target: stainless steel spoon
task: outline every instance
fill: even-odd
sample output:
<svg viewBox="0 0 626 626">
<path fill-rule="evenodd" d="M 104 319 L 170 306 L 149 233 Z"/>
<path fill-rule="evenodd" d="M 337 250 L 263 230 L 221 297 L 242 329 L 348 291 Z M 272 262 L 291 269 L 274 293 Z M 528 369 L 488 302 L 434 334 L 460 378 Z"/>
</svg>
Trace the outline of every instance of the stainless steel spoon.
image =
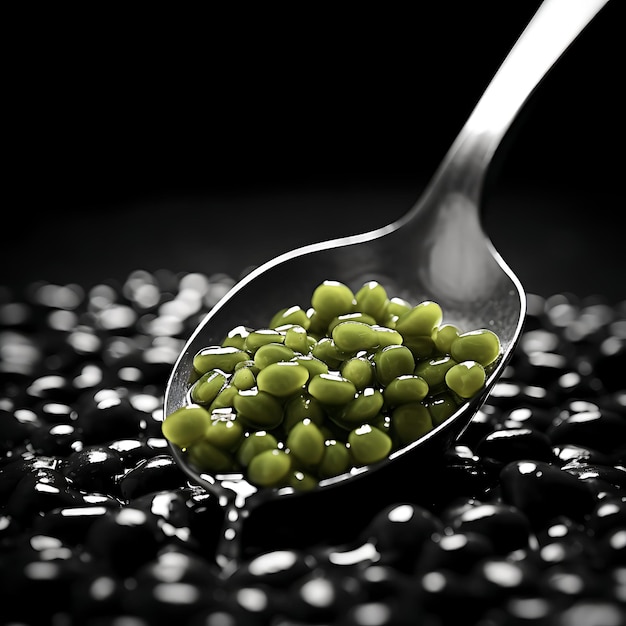
<svg viewBox="0 0 626 626">
<path fill-rule="evenodd" d="M 521 283 L 493 246 L 480 225 L 480 207 L 484 179 L 495 152 L 522 106 L 546 73 L 608 0 L 545 0 L 504 61 L 456 139 L 419 201 L 400 220 L 373 231 L 310 245 L 282 254 L 257 268 L 240 281 L 210 311 L 187 342 L 174 367 L 165 392 L 165 417 L 186 403 L 193 357 L 203 347 L 220 343 L 228 331 L 240 324 L 255 328 L 265 327 L 275 312 L 293 304 L 308 306 L 313 289 L 326 279 L 340 280 L 356 289 L 368 280 L 377 280 L 392 294 L 416 303 L 428 299 L 439 302 L 448 321 L 463 329 L 490 328 L 499 335 L 503 349 L 502 359 L 488 377 L 483 393 L 459 407 L 453 416 L 425 436 L 393 454 L 389 459 L 321 482 L 314 491 L 302 494 L 289 489 L 257 489 L 240 474 L 214 475 L 197 472 L 185 462 L 184 454 L 172 444 L 171 452 L 190 480 L 216 496 L 225 510 L 223 532 L 217 548 L 217 563 L 227 570 L 236 566 L 241 556 L 240 534 L 246 517 L 261 504 L 289 499 L 312 502 L 314 507 L 334 506 L 379 489 L 391 493 L 390 486 L 408 475 L 413 479 L 426 460 L 441 454 L 458 437 L 478 411 L 509 362 L 522 330 L 525 315 L 526 299 Z M 332 492 L 336 499 L 323 499 Z"/>
</svg>

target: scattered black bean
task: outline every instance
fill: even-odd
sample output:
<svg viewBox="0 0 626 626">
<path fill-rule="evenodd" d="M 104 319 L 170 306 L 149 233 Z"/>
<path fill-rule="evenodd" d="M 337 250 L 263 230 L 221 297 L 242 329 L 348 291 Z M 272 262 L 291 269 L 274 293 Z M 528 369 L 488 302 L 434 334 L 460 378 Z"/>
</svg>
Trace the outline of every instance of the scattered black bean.
<svg viewBox="0 0 626 626">
<path fill-rule="evenodd" d="M 536 623 L 545 626 L 623 626 L 626 585 L 626 302 L 611 306 L 598 297 L 580 300 L 561 293 L 545 299 L 530 293 L 524 333 L 504 376 L 455 446 L 439 462 L 406 477 L 390 501 L 371 492 L 351 504 L 352 514 L 343 518 L 330 509 L 317 510 L 305 520 L 275 520 L 271 509 L 250 517 L 243 562 L 231 572 L 221 571 L 214 556 L 224 513 L 217 499 L 189 481 L 171 457 L 161 430 L 163 392 L 176 357 L 197 322 L 235 282 L 230 276 L 137 271 L 121 283 L 110 281 L 90 288 L 36 283 L 17 296 L 4 289 L 0 312 L 0 549 L 1 617 L 8 625 L 119 626 L 207 626 L 336 624 L 343 626 L 455 625 L 459 622 L 492 626 Z"/>
</svg>

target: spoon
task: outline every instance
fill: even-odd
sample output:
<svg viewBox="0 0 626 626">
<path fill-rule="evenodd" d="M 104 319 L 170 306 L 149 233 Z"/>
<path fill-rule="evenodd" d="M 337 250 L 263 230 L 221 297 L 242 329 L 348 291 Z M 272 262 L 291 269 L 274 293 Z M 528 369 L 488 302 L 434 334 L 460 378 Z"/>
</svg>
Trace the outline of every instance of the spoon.
<svg viewBox="0 0 626 626">
<path fill-rule="evenodd" d="M 220 343 L 237 324 L 255 328 L 266 327 L 275 312 L 294 303 L 307 307 L 315 287 L 327 279 L 338 280 L 355 289 L 374 279 L 383 285 L 389 294 L 415 303 L 431 299 L 441 304 L 445 321 L 464 329 L 489 328 L 499 336 L 503 353 L 479 394 L 461 405 L 452 416 L 424 436 L 392 454 L 388 459 L 321 481 L 314 490 L 302 493 L 289 488 L 257 488 L 241 474 L 212 475 L 194 470 L 176 446 L 169 445 L 174 458 L 190 480 L 216 497 L 224 512 L 224 523 L 216 550 L 216 561 L 224 572 L 235 571 L 242 556 L 242 530 L 251 512 L 271 502 L 270 524 L 288 518 L 295 510 L 279 506 L 291 501 L 309 507 L 296 524 L 326 511 L 334 519 L 356 509 L 367 520 L 366 505 L 402 496 L 402 491 L 434 480 L 419 480 L 457 439 L 482 406 L 510 360 L 522 331 L 526 308 L 526 297 L 521 283 L 490 242 L 480 223 L 480 207 L 484 180 L 493 156 L 521 107 L 552 66 L 608 0 L 545 0 L 505 59 L 457 137 L 419 201 L 401 218 L 377 230 L 303 246 L 268 261 L 247 274 L 212 308 L 188 340 L 174 366 L 165 391 L 164 418 L 186 404 L 194 355 L 202 348 Z"/>
</svg>

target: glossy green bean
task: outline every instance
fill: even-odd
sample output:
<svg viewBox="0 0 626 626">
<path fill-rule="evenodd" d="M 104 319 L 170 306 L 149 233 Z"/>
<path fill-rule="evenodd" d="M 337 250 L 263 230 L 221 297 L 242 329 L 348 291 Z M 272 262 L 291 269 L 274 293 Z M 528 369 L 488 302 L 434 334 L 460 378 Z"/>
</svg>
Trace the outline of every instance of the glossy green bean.
<svg viewBox="0 0 626 626">
<path fill-rule="evenodd" d="M 204 472 L 245 471 L 247 479 L 260 487 L 290 487 L 301 492 L 313 489 L 319 480 L 348 472 L 352 467 L 375 463 L 387 457 L 390 452 L 415 441 L 452 416 L 462 404 L 483 390 L 488 371 L 501 355 L 500 339 L 492 330 L 482 329 L 463 332 L 461 328 L 443 320 L 443 311 L 437 302 L 426 300 L 415 305 L 401 297 L 390 297 L 385 287 L 375 280 L 364 282 L 356 291 L 343 282 L 328 279 L 313 289 L 309 309 L 296 304 L 277 311 L 266 327 L 254 329 L 244 325 L 234 326 L 219 345 L 208 346 L 194 355 L 185 410 L 176 411 L 163 420 L 163 436 L 186 452 L 192 465 Z"/>
</svg>

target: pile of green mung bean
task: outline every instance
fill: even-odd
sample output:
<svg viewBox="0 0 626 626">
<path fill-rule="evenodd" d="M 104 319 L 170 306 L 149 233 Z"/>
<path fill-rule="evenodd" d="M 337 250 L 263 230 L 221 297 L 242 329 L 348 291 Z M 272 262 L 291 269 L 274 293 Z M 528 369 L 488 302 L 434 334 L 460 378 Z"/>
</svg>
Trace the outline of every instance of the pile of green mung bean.
<svg viewBox="0 0 626 626">
<path fill-rule="evenodd" d="M 390 453 L 418 439 L 451 416 L 459 406 L 483 389 L 488 372 L 502 355 L 498 334 L 485 328 L 466 331 L 444 321 L 441 306 L 430 299 L 415 305 L 399 297 L 389 297 L 384 286 L 373 279 L 355 291 L 339 280 L 326 280 L 314 289 L 308 309 L 295 304 L 276 313 L 265 328 L 234 327 L 219 345 L 206 346 L 193 357 L 194 374 L 188 393 L 188 404 L 167 416 L 162 427 L 165 438 L 183 450 L 189 463 L 200 471 L 211 473 L 244 473 L 248 480 L 259 487 L 287 487 L 302 490 L 314 488 L 320 481 L 387 458 Z"/>
</svg>

